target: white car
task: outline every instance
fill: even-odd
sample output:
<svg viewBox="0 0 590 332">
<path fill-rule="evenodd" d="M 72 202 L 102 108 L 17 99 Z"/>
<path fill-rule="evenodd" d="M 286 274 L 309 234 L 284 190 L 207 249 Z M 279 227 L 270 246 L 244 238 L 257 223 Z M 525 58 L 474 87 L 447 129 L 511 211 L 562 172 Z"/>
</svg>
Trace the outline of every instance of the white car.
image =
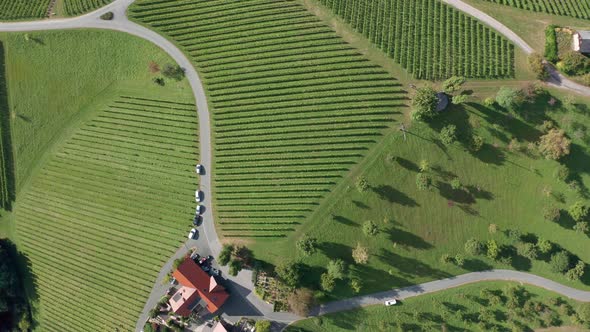
<svg viewBox="0 0 590 332">
<path fill-rule="evenodd" d="M 196 190 L 195 193 L 195 199 L 197 203 L 201 202 L 201 194 L 200 190 Z"/>
<path fill-rule="evenodd" d="M 192 228 L 188 235 L 188 239 L 194 239 L 195 236 L 197 231 L 195 228 Z"/>
<path fill-rule="evenodd" d="M 196 210 L 195 209 L 196 214 L 202 214 L 202 213 L 204 209 L 205 208 L 201 205 L 197 205 Z"/>
<path fill-rule="evenodd" d="M 203 166 L 201 164 L 197 164 L 195 170 L 197 174 L 202 174 Z"/>
<path fill-rule="evenodd" d="M 385 301 L 385 305 L 387 306 L 391 306 L 396 304 L 397 302 L 397 300 L 396 299 L 393 299 Z"/>
</svg>

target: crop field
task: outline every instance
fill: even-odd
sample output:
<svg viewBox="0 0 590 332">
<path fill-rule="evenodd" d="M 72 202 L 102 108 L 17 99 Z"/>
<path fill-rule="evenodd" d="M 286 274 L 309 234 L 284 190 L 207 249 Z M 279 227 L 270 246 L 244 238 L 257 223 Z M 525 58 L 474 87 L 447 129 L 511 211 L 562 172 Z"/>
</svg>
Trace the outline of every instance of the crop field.
<svg viewBox="0 0 590 332">
<path fill-rule="evenodd" d="M 510 42 L 494 31 L 476 20 L 437 0 L 422 0 L 416 1 L 394 0 L 381 1 L 351 0 L 319 0 L 326 6 L 403 67 L 416 78 L 432 80 L 442 79 L 454 75 L 459 75 L 472 78 L 514 78 L 514 47 Z"/>
<path fill-rule="evenodd" d="M 75 16 L 83 14 L 94 10 L 109 4 L 113 0 L 65 0 L 64 4 L 65 10 L 65 14 L 68 16 Z"/>
<path fill-rule="evenodd" d="M 5 209 L 10 210 L 12 201 L 14 200 L 14 167 L 12 154 L 13 154 L 11 141 L 8 99 L 5 64 L 4 47 L 2 42 L 0 42 L 0 128 L 0 207 Z"/>
<path fill-rule="evenodd" d="M 0 0 L 0 20 L 15 20 L 34 19 L 46 17 L 50 0 Z"/>
<path fill-rule="evenodd" d="M 511 6 L 521 9 L 552 14 L 584 19 L 590 19 L 590 0 L 562 0 L 558 1 L 552 0 L 487 0 L 485 1 Z"/>
<path fill-rule="evenodd" d="M 194 192 L 197 182 L 194 166 L 197 159 L 197 121 L 194 102 L 176 97 L 155 97 L 151 94 L 127 93 L 123 90 L 118 97 L 97 108 L 96 112 L 68 137 L 41 169 L 18 200 L 15 210 L 16 230 L 21 250 L 29 257 L 41 309 L 38 320 L 45 331 L 131 331 L 163 263 L 182 242 L 184 232 L 191 223 L 194 212 Z"/>
<path fill-rule="evenodd" d="M 215 203 L 218 225 L 225 237 L 282 238 L 292 232 L 349 169 L 361 158 L 384 130 L 393 126 L 395 115 L 407 101 L 402 86 L 381 68 L 372 64 L 299 4 L 291 1 L 260 0 L 248 1 L 168 1 L 142 0 L 133 4 L 129 13 L 135 20 L 159 31 L 178 43 L 192 59 L 204 79 L 213 115 L 215 151 L 214 182 L 216 197 Z"/>
</svg>

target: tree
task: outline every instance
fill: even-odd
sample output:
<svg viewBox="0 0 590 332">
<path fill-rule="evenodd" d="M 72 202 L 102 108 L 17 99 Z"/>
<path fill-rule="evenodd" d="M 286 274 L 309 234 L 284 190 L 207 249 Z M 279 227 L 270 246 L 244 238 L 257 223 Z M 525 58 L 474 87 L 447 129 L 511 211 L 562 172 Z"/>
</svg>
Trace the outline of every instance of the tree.
<svg viewBox="0 0 590 332">
<path fill-rule="evenodd" d="M 426 86 L 418 89 L 414 97 L 413 102 L 413 106 L 412 119 L 419 121 L 426 121 L 433 118 L 437 115 L 436 108 L 438 104 L 438 99 L 436 95 L 436 91 L 430 86 Z"/>
<path fill-rule="evenodd" d="M 362 229 L 363 233 L 367 236 L 375 236 L 378 232 L 378 228 L 376 224 L 372 221 L 367 221 L 363 223 Z"/>
<path fill-rule="evenodd" d="M 423 172 L 428 172 L 430 168 L 430 164 L 429 164 L 428 160 L 424 159 L 422 159 L 419 164 L 419 171 L 425 173 Z"/>
<path fill-rule="evenodd" d="M 320 283 L 321 289 L 327 292 L 332 292 L 335 286 L 335 278 L 328 272 L 321 274 L 320 281 Z"/>
<path fill-rule="evenodd" d="M 185 75 L 185 72 L 183 68 L 177 65 L 169 64 L 165 64 L 161 72 L 163 76 L 172 79 L 179 81 L 183 79 Z"/>
<path fill-rule="evenodd" d="M 431 186 L 431 178 L 426 174 L 422 173 L 418 173 L 416 177 L 416 184 L 418 189 L 421 190 L 426 190 L 430 188 Z"/>
<path fill-rule="evenodd" d="M 456 105 L 460 105 L 465 103 L 469 100 L 470 96 L 465 94 L 459 94 L 461 95 L 456 95 L 452 97 L 451 102 L 452 104 Z"/>
<path fill-rule="evenodd" d="M 304 234 L 296 243 L 296 246 L 298 250 L 302 252 L 305 256 L 309 256 L 316 252 L 318 243 L 317 239 Z"/>
<path fill-rule="evenodd" d="M 224 244 L 220 253 L 218 257 L 218 263 L 223 266 L 226 266 L 229 262 L 231 260 L 231 256 L 234 249 L 233 245 L 229 244 Z"/>
<path fill-rule="evenodd" d="M 306 288 L 300 288 L 295 291 L 288 296 L 287 301 L 292 311 L 296 314 L 300 316 L 305 317 L 309 314 L 309 311 L 315 302 L 312 291 Z"/>
<path fill-rule="evenodd" d="M 528 258 L 532 260 L 536 259 L 538 255 L 537 247 L 534 244 L 526 242 L 520 242 L 517 246 L 517 253 L 522 256 Z"/>
<path fill-rule="evenodd" d="M 576 281 L 580 279 L 584 274 L 585 269 L 586 265 L 583 261 L 579 260 L 575 267 L 571 269 L 566 272 L 566 278 L 571 281 Z"/>
<path fill-rule="evenodd" d="M 558 67 L 563 70 L 566 74 L 573 75 L 578 75 L 585 74 L 589 65 L 589 60 L 583 55 L 578 52 L 571 50 L 566 53 L 562 58 L 562 60 Z"/>
<path fill-rule="evenodd" d="M 359 293 L 361 290 L 363 285 L 361 280 L 357 278 L 352 278 L 350 281 L 350 286 L 354 293 Z"/>
<path fill-rule="evenodd" d="M 185 258 L 186 257 L 181 257 L 179 258 L 174 260 L 173 265 L 173 269 L 177 270 L 179 266 L 184 262 Z"/>
<path fill-rule="evenodd" d="M 500 252 L 499 247 L 496 241 L 494 240 L 489 240 L 487 243 L 487 249 L 486 256 L 491 259 L 496 260 L 498 257 Z"/>
<path fill-rule="evenodd" d="M 588 222 L 577 222 L 573 227 L 574 230 L 579 233 L 587 233 L 589 229 Z"/>
<path fill-rule="evenodd" d="M 454 258 L 454 262 L 457 266 L 461 267 L 463 266 L 465 262 L 465 258 L 461 255 L 460 254 L 456 254 Z"/>
<path fill-rule="evenodd" d="M 157 317 L 159 313 L 159 310 L 158 310 L 154 308 L 155 309 L 151 309 L 148 313 L 148 317 L 153 319 Z"/>
<path fill-rule="evenodd" d="M 480 151 L 483 146 L 484 142 L 484 141 L 483 137 L 473 134 L 475 135 L 472 135 L 469 146 L 469 149 L 474 152 L 476 152 Z"/>
<path fill-rule="evenodd" d="M 580 321 L 586 325 L 590 325 L 590 303 L 584 303 L 580 305 L 576 311 L 577 316 Z"/>
<path fill-rule="evenodd" d="M 549 78 L 549 74 L 543 62 L 543 58 L 540 54 L 536 53 L 531 53 L 533 54 L 529 55 L 528 60 L 529 66 L 536 76 L 536 78 L 543 81 Z"/>
<path fill-rule="evenodd" d="M 488 97 L 484 99 L 484 105 L 488 107 L 492 107 L 495 103 L 495 99 L 491 97 Z"/>
<path fill-rule="evenodd" d="M 543 254 L 547 254 L 548 253 L 552 250 L 553 246 L 551 242 L 545 239 L 541 238 L 539 238 L 536 245 L 539 252 L 539 253 Z"/>
<path fill-rule="evenodd" d="M 573 219 L 577 222 L 582 221 L 587 217 L 589 210 L 588 206 L 582 201 L 578 201 L 573 204 L 573 205 L 569 207 L 568 212 Z"/>
<path fill-rule="evenodd" d="M 358 176 L 356 180 L 355 185 L 357 189 L 360 193 L 363 193 L 367 191 L 369 185 L 365 177 L 361 176 Z"/>
<path fill-rule="evenodd" d="M 554 176 L 559 180 L 565 183 L 570 176 L 570 172 L 569 169 L 566 165 L 560 164 L 556 169 L 554 173 Z"/>
<path fill-rule="evenodd" d="M 258 332 L 270 332 L 271 328 L 271 322 L 267 320 L 257 320 L 255 324 L 255 331 Z"/>
<path fill-rule="evenodd" d="M 523 102 L 523 97 L 521 91 L 516 89 L 505 87 L 501 87 L 498 92 L 495 99 L 499 106 L 509 110 L 513 110 L 521 106 Z"/>
<path fill-rule="evenodd" d="M 460 90 L 462 86 L 465 82 L 466 81 L 465 77 L 459 76 L 453 76 L 445 80 L 442 84 L 442 88 L 445 93 L 450 94 Z"/>
<path fill-rule="evenodd" d="M 231 276 L 237 276 L 238 273 L 242 270 L 243 266 L 243 262 L 240 260 L 236 259 L 232 259 L 229 263 L 229 271 L 228 271 Z"/>
<path fill-rule="evenodd" d="M 544 155 L 546 159 L 557 160 L 564 156 L 568 155 L 570 152 L 570 148 L 571 142 L 565 135 L 564 130 L 555 129 L 551 129 L 548 133 L 540 137 L 540 142 L 539 140 L 538 146 L 540 153 Z"/>
<path fill-rule="evenodd" d="M 550 261 L 550 266 L 552 271 L 558 273 L 562 273 L 566 271 L 569 267 L 570 263 L 569 261 L 570 259 L 569 254 L 565 251 L 559 251 L 551 256 Z"/>
<path fill-rule="evenodd" d="M 453 143 L 457 140 L 457 136 L 456 132 L 457 128 L 455 125 L 451 124 L 442 128 L 439 134 L 439 138 L 443 144 L 448 145 L 449 145 Z"/>
<path fill-rule="evenodd" d="M 336 259 L 328 262 L 327 267 L 327 273 L 331 275 L 334 279 L 343 279 L 345 275 L 346 270 L 346 266 L 344 261 L 340 259 Z"/>
<path fill-rule="evenodd" d="M 22 314 L 18 324 L 19 329 L 23 332 L 28 332 L 31 327 L 31 322 L 30 315 L 27 313 L 29 312 L 26 312 Z"/>
<path fill-rule="evenodd" d="M 551 205 L 543 207 L 543 216 L 545 220 L 549 221 L 556 222 L 560 219 L 560 215 L 561 213 L 559 208 L 555 206 Z"/>
<path fill-rule="evenodd" d="M 353 260 L 358 264 L 366 264 L 368 260 L 369 256 L 368 249 L 367 247 L 363 246 L 359 243 L 358 242 L 356 248 L 353 249 L 352 254 Z"/>
<path fill-rule="evenodd" d="M 466 253 L 470 255 L 477 256 L 483 254 L 485 248 L 482 242 L 474 238 L 472 238 L 467 240 L 464 246 Z"/>
<path fill-rule="evenodd" d="M 457 178 L 455 178 L 450 181 L 451 188 L 454 190 L 458 190 L 461 189 L 462 185 L 459 179 Z"/>
<path fill-rule="evenodd" d="M 286 285 L 290 287 L 295 287 L 299 284 L 301 276 L 301 269 L 299 264 L 292 262 L 284 261 L 280 263 L 275 267 L 275 272 L 278 278 Z"/>
</svg>

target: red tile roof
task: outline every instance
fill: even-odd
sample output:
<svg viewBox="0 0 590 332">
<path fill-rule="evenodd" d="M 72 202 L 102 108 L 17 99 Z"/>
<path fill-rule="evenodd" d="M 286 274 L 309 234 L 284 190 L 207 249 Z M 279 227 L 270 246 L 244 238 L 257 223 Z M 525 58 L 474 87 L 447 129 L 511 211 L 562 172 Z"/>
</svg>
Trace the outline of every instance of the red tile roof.
<svg viewBox="0 0 590 332">
<path fill-rule="evenodd" d="M 229 296 L 224 287 L 218 284 L 215 280 L 213 276 L 210 276 L 197 265 L 188 255 L 185 259 L 173 273 L 173 277 L 183 286 L 195 289 L 200 297 L 206 302 L 208 311 L 213 313 L 219 309 L 227 299 Z M 191 296 L 184 301 L 175 312 L 182 315 L 179 311 L 187 312 L 188 308 L 194 301 Z"/>
</svg>

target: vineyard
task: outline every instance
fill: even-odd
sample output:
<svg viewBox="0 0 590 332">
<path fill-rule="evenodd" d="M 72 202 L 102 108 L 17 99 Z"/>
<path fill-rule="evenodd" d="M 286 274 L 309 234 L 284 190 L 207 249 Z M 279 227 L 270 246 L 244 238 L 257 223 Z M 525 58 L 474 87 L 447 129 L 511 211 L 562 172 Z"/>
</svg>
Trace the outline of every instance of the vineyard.
<svg viewBox="0 0 590 332">
<path fill-rule="evenodd" d="M 65 14 L 68 16 L 75 16 L 83 14 L 94 10 L 109 4 L 113 0 L 65 0 Z"/>
<path fill-rule="evenodd" d="M 567 16 L 584 19 L 590 19 L 590 0 L 561 0 L 557 1 L 553 0 L 486 0 L 486 1 L 514 7 L 521 9 L 551 14 Z"/>
<path fill-rule="evenodd" d="M 20 248 L 30 259 L 41 310 L 37 318 L 45 331 L 132 331 L 162 265 L 185 239 L 184 232 L 190 224 L 194 211 L 194 193 L 197 183 L 194 166 L 197 159 L 197 119 L 193 102 L 176 96 L 157 99 L 145 94 L 123 93 L 100 108 L 65 140 L 22 193 L 15 208 L 16 228 Z"/>
<path fill-rule="evenodd" d="M 472 78 L 510 78 L 514 76 L 514 46 L 500 35 L 471 17 L 437 0 L 418 0 L 414 1 L 398 0 L 375 1 L 361 0 L 320 0 L 320 2 L 348 23 L 357 31 L 418 79 L 438 80 L 454 75 L 459 75 Z"/>
<path fill-rule="evenodd" d="M 0 207 L 10 211 L 14 197 L 14 170 L 12 153 L 12 147 L 10 131 L 10 124 L 7 87 L 5 66 L 4 47 L 2 42 L 0 42 Z"/>
<path fill-rule="evenodd" d="M 204 79 L 213 113 L 215 160 L 213 179 L 216 193 L 215 204 L 218 226 L 225 237 L 277 238 L 287 236 L 316 208 L 319 202 L 362 157 L 385 129 L 394 126 L 394 116 L 407 101 L 402 86 L 380 67 L 374 65 L 345 43 L 331 30 L 297 3 L 290 1 L 263 0 L 245 1 L 174 1 L 144 0 L 135 2 L 129 11 L 132 18 L 159 31 L 177 42 L 192 59 Z"/>
<path fill-rule="evenodd" d="M 46 17 L 50 0 L 0 0 L 0 20 L 18 20 L 42 18 Z"/>
</svg>

